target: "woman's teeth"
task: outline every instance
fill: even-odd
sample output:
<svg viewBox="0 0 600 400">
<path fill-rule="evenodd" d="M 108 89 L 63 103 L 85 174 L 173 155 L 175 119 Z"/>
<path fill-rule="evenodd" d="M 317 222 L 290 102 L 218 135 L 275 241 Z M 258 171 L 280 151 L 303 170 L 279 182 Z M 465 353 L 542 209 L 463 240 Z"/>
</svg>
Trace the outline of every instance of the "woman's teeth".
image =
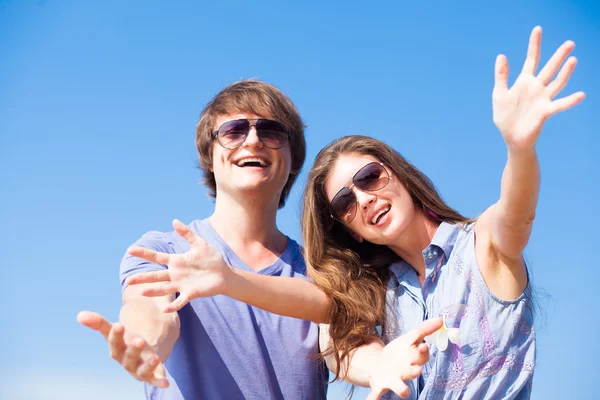
<svg viewBox="0 0 600 400">
<path fill-rule="evenodd" d="M 389 211 L 391 207 L 389 206 L 387 207 L 376 214 L 373 218 L 371 222 L 373 223 L 371 224 L 376 224 L 381 216 Z"/>
</svg>

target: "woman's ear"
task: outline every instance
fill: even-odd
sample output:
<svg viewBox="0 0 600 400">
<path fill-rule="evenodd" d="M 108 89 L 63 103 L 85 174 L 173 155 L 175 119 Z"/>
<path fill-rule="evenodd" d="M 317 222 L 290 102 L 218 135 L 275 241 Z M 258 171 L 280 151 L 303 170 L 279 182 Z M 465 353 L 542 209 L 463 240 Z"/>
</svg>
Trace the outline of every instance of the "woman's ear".
<svg viewBox="0 0 600 400">
<path fill-rule="evenodd" d="M 353 239 L 360 243 L 364 242 L 363 241 L 363 238 L 354 232 L 350 230 L 349 229 L 349 233 Z"/>
</svg>

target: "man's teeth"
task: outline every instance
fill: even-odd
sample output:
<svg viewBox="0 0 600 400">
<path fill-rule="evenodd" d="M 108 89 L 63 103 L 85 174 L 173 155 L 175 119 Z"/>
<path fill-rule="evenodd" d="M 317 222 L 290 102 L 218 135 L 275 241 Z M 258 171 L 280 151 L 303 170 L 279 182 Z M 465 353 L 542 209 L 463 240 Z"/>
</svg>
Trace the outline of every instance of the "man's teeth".
<svg viewBox="0 0 600 400">
<path fill-rule="evenodd" d="M 384 209 L 383 209 L 374 216 L 371 222 L 373 223 L 371 224 L 376 224 L 380 216 L 382 216 L 382 215 L 390 210 L 390 206 L 389 206 Z"/>
<path fill-rule="evenodd" d="M 258 163 L 261 167 L 265 167 L 268 165 L 266 161 L 262 159 L 258 158 L 245 158 L 241 160 L 239 160 L 236 164 L 237 166 L 242 167 L 249 163 Z"/>
</svg>

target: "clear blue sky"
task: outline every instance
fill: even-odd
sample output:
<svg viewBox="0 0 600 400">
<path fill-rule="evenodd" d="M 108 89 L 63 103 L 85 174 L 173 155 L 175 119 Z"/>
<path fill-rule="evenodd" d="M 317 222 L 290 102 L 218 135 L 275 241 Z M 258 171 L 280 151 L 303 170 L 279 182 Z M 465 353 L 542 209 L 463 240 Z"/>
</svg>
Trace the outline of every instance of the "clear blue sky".
<svg viewBox="0 0 600 400">
<path fill-rule="evenodd" d="M 375 136 L 390 143 L 431 177 L 447 201 L 466 215 L 476 216 L 498 198 L 500 178 L 506 155 L 505 146 L 491 119 L 491 95 L 495 55 L 503 51 L 508 57 L 514 79 L 524 60 L 529 32 L 535 24 L 543 25 L 543 60 L 565 39 L 575 40 L 579 65 L 564 93 L 585 90 L 588 98 L 576 108 L 549 120 L 538 145 L 543 178 L 536 224 L 526 255 L 538 293 L 538 355 L 533 398 L 590 398 L 598 376 L 596 358 L 600 355 L 598 299 L 600 276 L 595 248 L 600 175 L 598 128 L 591 114 L 600 107 L 600 7 L 597 2 L 544 0 L 491 2 L 381 2 L 349 1 L 335 5 L 323 2 L 165 1 L 35 1 L 0 0 L 0 217 L 3 273 L 0 383 L 0 399 L 143 399 L 141 387 L 110 359 L 102 337 L 76 324 L 78 310 L 95 310 L 115 321 L 120 306 L 119 261 L 127 246 L 149 229 L 168 230 L 173 217 L 186 221 L 209 216 L 213 206 L 199 182 L 194 142 L 194 127 L 202 107 L 223 87 L 242 78 L 258 78 L 275 84 L 293 99 L 307 124 L 308 158 L 302 177 L 279 216 L 280 229 L 299 240 L 299 201 L 305 176 L 318 150 L 338 136 L 357 133 Z M 329 398 L 343 399 L 343 387 L 333 384 Z"/>
</svg>

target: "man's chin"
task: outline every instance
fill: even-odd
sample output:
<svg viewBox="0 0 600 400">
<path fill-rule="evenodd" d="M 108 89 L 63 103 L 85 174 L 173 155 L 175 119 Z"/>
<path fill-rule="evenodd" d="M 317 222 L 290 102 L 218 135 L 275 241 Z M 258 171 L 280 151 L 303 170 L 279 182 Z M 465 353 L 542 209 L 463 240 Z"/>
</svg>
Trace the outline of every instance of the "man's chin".
<svg viewBox="0 0 600 400">
<path fill-rule="evenodd" d="M 235 186 L 235 188 L 242 193 L 247 195 L 252 194 L 262 196 L 266 198 L 271 198 L 281 193 L 284 186 L 279 185 L 275 186 L 273 182 L 265 181 L 258 181 L 248 182 L 248 181 Z"/>
</svg>

